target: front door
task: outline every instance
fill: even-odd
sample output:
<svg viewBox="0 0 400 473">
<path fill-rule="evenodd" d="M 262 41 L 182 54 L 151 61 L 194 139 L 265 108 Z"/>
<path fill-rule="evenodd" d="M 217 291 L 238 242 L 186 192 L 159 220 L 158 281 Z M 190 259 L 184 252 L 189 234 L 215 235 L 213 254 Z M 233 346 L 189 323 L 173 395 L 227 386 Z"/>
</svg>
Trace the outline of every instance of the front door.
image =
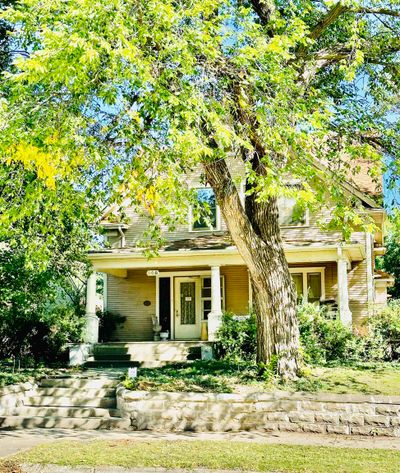
<svg viewBox="0 0 400 473">
<path fill-rule="evenodd" d="M 201 316 L 200 283 L 201 281 L 199 277 L 177 277 L 175 280 L 175 335 L 175 339 L 200 339 L 201 321 Z"/>
</svg>

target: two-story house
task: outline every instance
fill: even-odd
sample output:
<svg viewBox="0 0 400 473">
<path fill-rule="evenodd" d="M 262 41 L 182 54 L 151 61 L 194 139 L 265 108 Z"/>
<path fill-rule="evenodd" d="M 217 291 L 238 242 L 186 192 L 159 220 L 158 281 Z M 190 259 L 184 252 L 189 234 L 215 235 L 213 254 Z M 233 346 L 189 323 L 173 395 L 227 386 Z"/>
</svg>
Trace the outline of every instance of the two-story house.
<svg viewBox="0 0 400 473">
<path fill-rule="evenodd" d="M 189 214 L 187 223 L 166 235 L 167 242 L 156 257 L 148 259 L 137 245 L 147 222 L 127 207 L 128 221 L 118 223 L 118 212 L 111 207 L 105 215 L 102 223 L 107 233 L 108 247 L 101 250 L 92 251 L 89 255 L 94 271 L 105 274 L 104 298 L 106 310 L 125 316 L 126 320 L 113 335 L 116 342 L 152 341 L 159 330 L 168 331 L 169 340 L 198 340 L 205 337 L 205 328 L 210 311 L 217 312 L 228 311 L 238 314 L 247 314 L 253 303 L 247 268 L 231 239 L 214 198 L 212 189 L 201 184 L 200 174 L 191 178 L 191 185 L 197 189 L 199 201 L 207 201 L 212 212 L 209 220 L 196 221 Z M 392 277 L 374 270 L 375 256 L 384 253 L 385 211 L 379 203 L 379 188 L 365 175 L 359 174 L 356 182 L 345 184 L 345 190 L 359 200 L 375 222 L 377 230 L 372 234 L 359 229 L 353 232 L 349 241 L 344 242 L 340 231 L 323 231 L 317 222 L 330 220 L 330 207 L 316 214 L 299 211 L 294 200 L 280 199 L 280 221 L 286 256 L 300 300 L 328 305 L 331 311 L 336 310 L 343 322 L 362 332 L 364 320 L 387 301 L 387 287 L 393 283 Z M 98 342 L 97 320 L 95 313 L 95 272 L 88 280 L 87 299 L 87 342 Z"/>
</svg>

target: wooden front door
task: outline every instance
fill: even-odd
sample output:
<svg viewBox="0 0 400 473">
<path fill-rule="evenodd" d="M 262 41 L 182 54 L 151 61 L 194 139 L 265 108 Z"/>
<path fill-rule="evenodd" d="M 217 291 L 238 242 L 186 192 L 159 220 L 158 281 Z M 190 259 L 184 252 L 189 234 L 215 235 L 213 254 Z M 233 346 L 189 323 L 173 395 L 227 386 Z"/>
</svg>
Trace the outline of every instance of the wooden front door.
<svg viewBox="0 0 400 473">
<path fill-rule="evenodd" d="M 201 285 L 201 281 L 199 277 L 175 277 L 175 305 L 174 309 L 175 333 L 175 339 L 200 339 L 201 321 L 201 298 L 200 293 Z"/>
</svg>

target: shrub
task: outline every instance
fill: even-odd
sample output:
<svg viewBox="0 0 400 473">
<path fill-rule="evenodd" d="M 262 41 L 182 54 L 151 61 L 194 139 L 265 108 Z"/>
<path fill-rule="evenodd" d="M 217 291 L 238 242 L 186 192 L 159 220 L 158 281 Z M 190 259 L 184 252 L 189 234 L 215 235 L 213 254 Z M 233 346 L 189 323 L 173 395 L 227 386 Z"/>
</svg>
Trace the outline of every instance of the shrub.
<svg viewBox="0 0 400 473">
<path fill-rule="evenodd" d="M 368 348 L 370 352 L 375 351 L 380 348 L 381 359 L 391 361 L 400 359 L 400 300 L 390 301 L 387 307 L 383 309 L 377 314 L 371 317 L 368 322 L 369 334 L 368 341 L 372 345 Z M 375 354 L 375 358 L 371 356 L 372 359 L 377 359 Z"/>
<path fill-rule="evenodd" d="M 213 345 L 218 358 L 235 361 L 255 360 L 256 352 L 256 321 L 254 313 L 247 316 L 237 316 L 229 312 L 224 312 L 222 324 L 218 332 L 218 341 Z"/>
<path fill-rule="evenodd" d="M 122 324 L 126 321 L 126 317 L 109 311 L 102 312 L 98 312 L 97 314 L 99 318 L 99 342 L 107 342 L 111 340 L 113 334 L 118 326 Z"/>
<path fill-rule="evenodd" d="M 326 311 L 324 307 L 319 307 L 312 304 L 303 304 L 298 307 L 298 314 L 300 333 L 300 338 L 303 351 L 304 361 L 318 364 L 336 360 L 347 360 L 349 353 L 349 347 L 354 341 L 354 337 L 350 329 L 344 326 L 342 322 L 338 319 L 333 319 L 326 317 Z"/>
</svg>

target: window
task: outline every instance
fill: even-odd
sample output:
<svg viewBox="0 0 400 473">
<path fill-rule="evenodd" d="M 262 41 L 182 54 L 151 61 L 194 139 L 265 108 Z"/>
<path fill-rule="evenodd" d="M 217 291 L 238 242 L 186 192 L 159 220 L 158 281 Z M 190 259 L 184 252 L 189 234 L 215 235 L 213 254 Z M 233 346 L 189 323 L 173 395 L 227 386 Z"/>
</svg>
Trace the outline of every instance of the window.
<svg viewBox="0 0 400 473">
<path fill-rule="evenodd" d="M 215 196 L 213 190 L 210 188 L 202 188 L 197 190 L 197 199 L 199 203 L 199 207 L 203 210 L 202 215 L 198 216 L 196 221 L 192 215 L 191 219 L 191 231 L 199 231 L 214 230 L 218 229 L 219 211 L 216 202 Z"/>
<path fill-rule="evenodd" d="M 279 218 L 279 222 L 281 226 L 299 226 L 307 224 L 307 210 L 301 207 L 296 201 L 296 199 L 287 197 L 278 197 Z"/>
<path fill-rule="evenodd" d="M 298 302 L 305 301 L 303 302 L 317 303 L 320 301 L 325 299 L 325 293 L 324 268 L 290 268 L 290 273 L 295 284 L 298 298 Z"/>
<path fill-rule="evenodd" d="M 207 276 L 202 278 L 201 297 L 202 316 L 202 320 L 208 320 L 208 315 L 211 311 L 211 277 Z M 224 278 L 222 275 L 220 281 L 221 293 L 221 306 L 224 311 Z"/>
</svg>

